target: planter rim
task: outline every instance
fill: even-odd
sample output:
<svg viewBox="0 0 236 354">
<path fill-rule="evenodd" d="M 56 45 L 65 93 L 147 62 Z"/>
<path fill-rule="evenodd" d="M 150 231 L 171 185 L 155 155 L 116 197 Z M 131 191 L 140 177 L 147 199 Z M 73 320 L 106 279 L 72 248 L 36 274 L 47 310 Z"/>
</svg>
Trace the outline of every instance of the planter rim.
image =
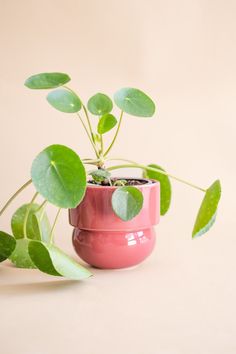
<svg viewBox="0 0 236 354">
<path fill-rule="evenodd" d="M 137 178 L 138 177 L 131 178 L 133 177 L 117 177 L 120 179 L 129 179 L 142 181 L 146 181 L 149 182 L 144 184 L 138 185 L 133 185 L 130 187 L 143 188 L 149 188 L 158 184 L 160 184 L 160 182 L 153 179 Z M 92 184 L 91 182 L 91 184 L 87 182 L 87 184 L 86 188 L 95 188 L 109 190 L 113 189 L 114 190 L 121 187 L 122 186 L 107 186 Z"/>
</svg>

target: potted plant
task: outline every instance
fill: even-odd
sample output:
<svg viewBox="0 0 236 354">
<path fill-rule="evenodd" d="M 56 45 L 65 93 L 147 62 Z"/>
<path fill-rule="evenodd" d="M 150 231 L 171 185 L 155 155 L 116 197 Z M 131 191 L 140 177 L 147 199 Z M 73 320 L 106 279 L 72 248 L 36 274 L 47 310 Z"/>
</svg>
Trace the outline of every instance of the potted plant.
<svg viewBox="0 0 236 354">
<path fill-rule="evenodd" d="M 64 145 L 52 145 L 43 150 L 33 161 L 31 169 L 31 177 L 8 201 L 0 212 L 0 216 L 16 197 L 32 182 L 36 191 L 30 202 L 17 209 L 11 220 L 12 235 L 2 231 L 0 233 L 0 260 L 10 259 L 18 267 L 35 268 L 52 275 L 63 276 L 73 279 L 81 279 L 89 277 L 91 273 L 57 247 L 54 242 L 54 231 L 61 209 L 69 209 L 69 221 L 74 226 L 73 239 L 74 248 L 81 258 L 91 265 L 101 268 L 119 268 L 133 266 L 144 260 L 151 252 L 155 243 L 155 233 L 153 228 L 159 221 L 159 217 L 165 215 L 171 204 L 171 189 L 170 178 L 186 184 L 201 191 L 204 195 L 192 232 L 192 238 L 203 235 L 214 223 L 221 192 L 220 181 L 216 180 L 209 188 L 205 189 L 170 174 L 157 164 L 144 165 L 121 157 L 117 158 L 109 156 L 121 127 L 124 114 L 145 118 L 152 117 L 155 112 L 155 105 L 151 98 L 139 89 L 133 88 L 122 88 L 114 94 L 114 102 L 120 110 L 119 119 L 112 112 L 114 103 L 105 93 L 98 93 L 92 96 L 85 105 L 77 94 L 66 85 L 70 80 L 69 75 L 62 73 L 41 73 L 28 78 L 25 83 L 26 87 L 36 90 L 42 89 L 49 90 L 47 100 L 51 106 L 62 112 L 76 115 L 89 139 L 94 153 L 94 157 L 81 159 L 77 153 Z M 118 177 L 112 176 L 112 171 L 127 168 L 133 168 L 142 170 L 142 178 Z M 58 211 L 51 227 L 45 211 L 47 202 L 57 206 Z M 114 129 L 114 136 L 107 145 L 105 139 L 106 133 Z M 95 130 L 90 115 L 97 117 Z M 35 203 L 39 195 L 44 198 L 41 204 Z"/>
</svg>

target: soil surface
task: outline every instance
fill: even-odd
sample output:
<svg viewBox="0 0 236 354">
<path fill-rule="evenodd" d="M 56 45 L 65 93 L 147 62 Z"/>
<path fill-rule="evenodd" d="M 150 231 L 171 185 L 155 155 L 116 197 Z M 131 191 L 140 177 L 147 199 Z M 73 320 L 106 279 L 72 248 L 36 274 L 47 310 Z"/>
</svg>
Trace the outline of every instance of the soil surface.
<svg viewBox="0 0 236 354">
<path fill-rule="evenodd" d="M 112 179 L 111 177 L 112 184 L 113 186 L 116 181 L 126 181 L 125 186 L 130 186 L 141 185 L 151 183 L 151 181 L 143 179 L 129 179 L 113 177 Z M 110 186 L 109 182 L 107 180 L 100 182 L 102 183 L 97 183 L 93 180 L 89 180 L 88 183 L 91 184 L 105 186 Z M 120 184 L 115 184 L 115 186 L 120 186 Z"/>
</svg>

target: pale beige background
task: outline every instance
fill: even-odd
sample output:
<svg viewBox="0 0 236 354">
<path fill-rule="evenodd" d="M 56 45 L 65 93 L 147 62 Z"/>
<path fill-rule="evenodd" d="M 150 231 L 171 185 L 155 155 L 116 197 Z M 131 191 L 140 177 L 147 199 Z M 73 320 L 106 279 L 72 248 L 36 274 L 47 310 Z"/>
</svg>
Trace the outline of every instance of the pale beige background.
<svg viewBox="0 0 236 354">
<path fill-rule="evenodd" d="M 130 117 L 125 119 L 113 156 L 125 156 L 145 163 L 154 162 L 161 164 L 172 173 L 206 187 L 216 178 L 222 179 L 223 196 L 215 226 L 204 238 L 191 241 L 191 230 L 202 195 L 197 191 L 173 182 L 173 202 L 169 214 L 161 220 L 156 248 L 152 256 L 138 268 L 126 271 L 94 271 L 96 277 L 81 283 L 62 281 L 34 271 L 14 269 L 7 262 L 0 266 L 1 350 L 3 354 L 60 354 L 64 353 L 99 354 L 236 354 L 235 259 L 236 246 L 235 225 L 235 124 L 236 1 L 224 0 L 118 0 L 66 0 L 20 0 L 0 0 L 0 42 L 1 54 L 0 93 L 1 97 L 0 114 L 1 183 L 0 204 L 28 178 L 31 162 L 35 155 L 46 146 L 53 143 L 65 144 L 77 150 L 82 157 L 86 157 L 92 152 L 78 121 L 49 107 L 44 98 L 46 92 L 35 92 L 25 89 L 22 82 L 31 74 L 43 71 L 66 71 L 73 77 L 71 85 L 85 99 L 99 90 L 112 95 L 115 90 L 127 85 L 141 88 L 152 96 L 158 104 L 155 118 L 146 120 Z M 57 231 L 57 240 L 70 254 L 74 254 L 70 242 L 71 232 L 65 211 Z M 17 206 L 31 197 L 33 190 L 29 189 L 1 219 L 1 228 L 9 230 L 10 215 Z"/>
</svg>

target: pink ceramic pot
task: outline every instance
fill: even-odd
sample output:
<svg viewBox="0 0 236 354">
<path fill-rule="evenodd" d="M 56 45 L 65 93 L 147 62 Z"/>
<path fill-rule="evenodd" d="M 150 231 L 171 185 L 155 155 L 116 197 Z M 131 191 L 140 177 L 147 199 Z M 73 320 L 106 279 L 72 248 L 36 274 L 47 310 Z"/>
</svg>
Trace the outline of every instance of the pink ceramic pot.
<svg viewBox="0 0 236 354">
<path fill-rule="evenodd" d="M 73 244 L 76 252 L 84 261 L 93 266 L 104 269 L 124 268 L 136 265 L 149 256 L 153 249 L 155 244 L 155 231 L 153 227 L 159 222 L 160 212 L 160 187 L 159 182 L 151 181 L 146 184 L 136 186 L 143 194 L 144 199 L 143 208 L 137 216 L 129 221 L 124 221 L 117 217 L 112 209 L 111 200 L 112 194 L 117 187 L 98 186 L 89 184 L 87 188 L 85 197 L 80 205 L 76 208 L 69 211 L 69 216 L 70 224 L 74 226 L 73 239 Z"/>
</svg>

